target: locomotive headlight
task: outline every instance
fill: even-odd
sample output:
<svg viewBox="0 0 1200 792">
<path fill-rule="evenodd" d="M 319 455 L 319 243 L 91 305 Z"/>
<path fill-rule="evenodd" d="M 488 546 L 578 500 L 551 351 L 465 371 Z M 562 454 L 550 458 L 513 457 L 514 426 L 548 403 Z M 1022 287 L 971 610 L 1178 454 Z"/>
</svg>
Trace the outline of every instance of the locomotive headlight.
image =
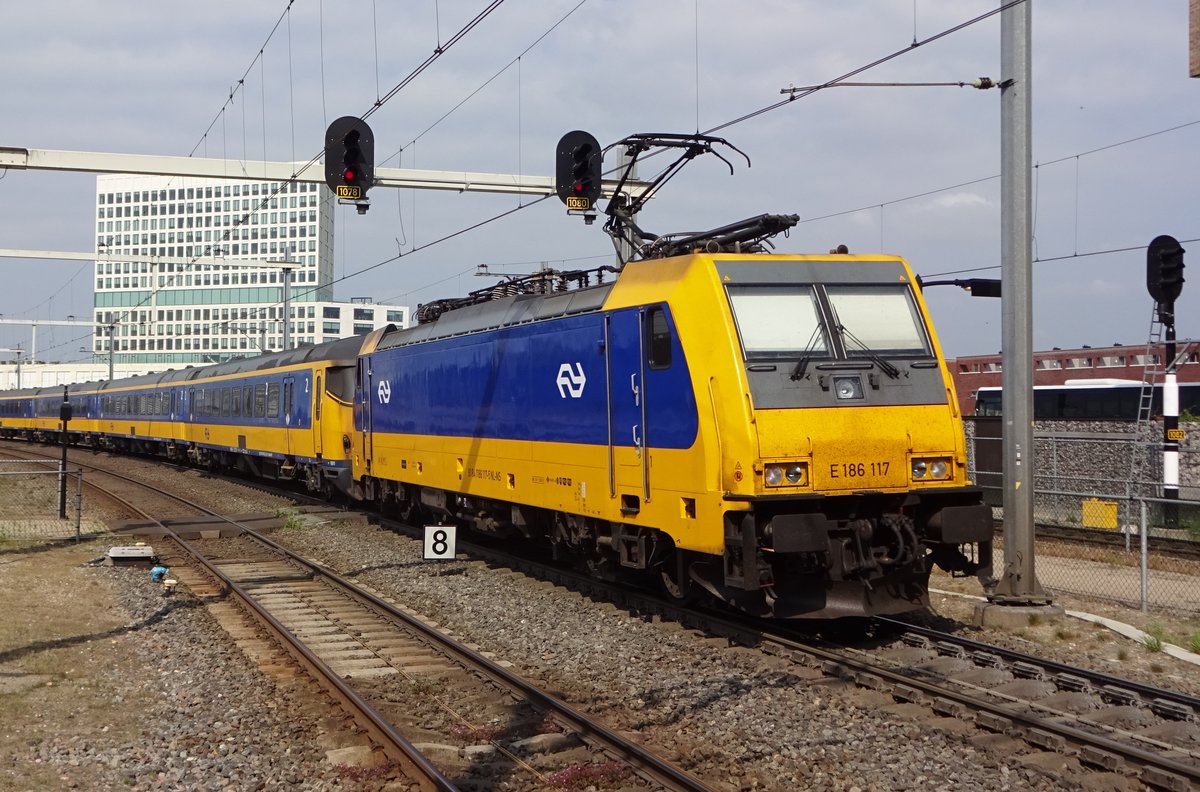
<svg viewBox="0 0 1200 792">
<path fill-rule="evenodd" d="M 912 460 L 912 480 L 943 480 L 949 478 L 951 470 L 950 460 L 943 458 L 918 458 Z"/>
<path fill-rule="evenodd" d="M 856 376 L 841 376 L 833 378 L 833 388 L 836 398 L 840 400 L 854 400 L 863 398 L 862 384 L 860 378 Z"/>
<path fill-rule="evenodd" d="M 767 465 L 764 471 L 764 482 L 767 487 L 777 487 L 782 484 L 784 477 L 784 469 L 782 465 Z"/>
<path fill-rule="evenodd" d="M 765 487 L 793 486 L 807 485 L 807 465 L 800 463 L 791 464 L 769 464 L 765 466 L 763 473 Z"/>
</svg>

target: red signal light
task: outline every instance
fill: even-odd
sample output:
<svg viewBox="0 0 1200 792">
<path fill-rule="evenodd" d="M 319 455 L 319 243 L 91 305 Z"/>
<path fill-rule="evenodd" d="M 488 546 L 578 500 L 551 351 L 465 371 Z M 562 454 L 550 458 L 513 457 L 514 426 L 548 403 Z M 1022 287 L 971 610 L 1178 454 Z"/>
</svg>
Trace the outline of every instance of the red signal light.
<svg viewBox="0 0 1200 792">
<path fill-rule="evenodd" d="M 583 183 L 578 181 L 573 184 L 573 189 L 576 194 L 584 192 L 585 188 Z"/>
<path fill-rule="evenodd" d="M 347 182 L 352 182 L 356 180 L 357 175 L 356 171 L 352 168 L 346 168 L 343 173 L 343 180 Z"/>
</svg>

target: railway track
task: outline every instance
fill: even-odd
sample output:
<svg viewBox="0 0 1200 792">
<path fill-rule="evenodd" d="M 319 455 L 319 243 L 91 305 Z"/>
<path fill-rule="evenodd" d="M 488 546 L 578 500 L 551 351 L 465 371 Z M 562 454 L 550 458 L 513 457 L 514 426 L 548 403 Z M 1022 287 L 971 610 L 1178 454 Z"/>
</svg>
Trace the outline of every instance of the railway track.
<svg viewBox="0 0 1200 792">
<path fill-rule="evenodd" d="M 126 494 L 118 494 L 93 476 L 89 484 L 146 521 L 144 527 L 172 542 L 176 549 L 157 553 L 188 591 L 215 607 L 217 618 L 262 668 L 287 676 L 298 666 L 370 735 L 377 748 L 423 790 L 459 789 L 453 778 L 468 778 L 473 786 L 503 778 L 511 789 L 542 789 L 573 780 L 577 784 L 621 781 L 641 788 L 698 792 L 710 788 L 686 772 L 509 671 L 504 664 L 438 630 L 419 617 L 278 544 L 240 520 L 226 518 L 195 502 L 156 489 L 155 502 L 169 501 L 197 515 L 158 521 Z M 155 489 L 152 485 L 98 465 L 81 465 L 127 487 Z M 405 732 L 421 733 L 420 743 L 407 739 Z M 186 540 L 182 533 L 211 537 Z"/>
<path fill-rule="evenodd" d="M 1067 761 L 1164 789 L 1191 789 L 1200 783 L 1200 738 L 1195 723 L 1200 703 L 1193 697 L 976 642 L 954 635 L 887 620 L 878 621 L 877 646 L 864 647 L 862 642 L 832 642 L 770 624 L 753 625 L 708 613 L 682 609 L 646 593 L 611 587 L 592 578 L 460 541 L 460 549 L 588 594 L 596 594 L 646 616 L 657 615 L 789 661 L 805 673 L 829 677 L 870 690 L 881 702 L 921 707 L 971 724 L 1019 747 L 1011 750 L 1042 751 Z M 255 562 L 234 570 L 246 585 L 263 586 L 281 584 L 277 574 Z M 306 587 L 313 582 L 308 573 L 279 573 Z M 370 657 L 345 655 L 341 660 L 373 663 Z M 370 665 L 358 669 L 363 677 L 373 674 Z M 393 528 L 417 534 L 417 530 L 392 523 Z M 290 603 L 297 595 L 275 591 Z M 330 645 L 349 648 L 338 639 L 330 639 Z M 354 666 L 341 667 L 353 676 Z M 382 671 L 379 678 L 395 676 Z"/>
<path fill-rule="evenodd" d="M 1098 773 L 1112 773 L 1158 789 L 1185 790 L 1200 788 L 1200 698 L 1056 662 L 893 619 L 873 619 L 872 636 L 850 640 L 829 639 L 784 623 L 730 618 L 727 614 L 679 607 L 655 595 L 608 583 L 488 547 L 464 542 L 460 536 L 459 551 L 538 576 L 590 596 L 603 597 L 644 616 L 659 617 L 792 662 L 808 679 L 812 672 L 876 692 L 880 707 L 896 704 L 926 707 L 939 715 L 960 719 L 1028 751 L 1052 753 L 1063 762 L 1076 762 Z M 397 529 L 416 534 L 414 529 L 396 525 Z"/>
<path fill-rule="evenodd" d="M 1135 553 L 1139 551 L 1140 539 L 1136 534 L 1129 536 L 1120 532 L 1069 526 L 1048 525 L 1039 523 L 1036 527 L 1038 541 L 1053 541 L 1078 544 L 1106 549 L 1119 549 L 1123 551 L 1128 547 Z M 1165 556 L 1189 560 L 1200 560 L 1200 542 L 1194 541 L 1185 530 L 1177 530 L 1178 536 L 1164 536 L 1148 533 L 1152 554 L 1159 556 Z M 997 530 L 997 536 L 1002 535 L 1002 525 Z"/>
</svg>

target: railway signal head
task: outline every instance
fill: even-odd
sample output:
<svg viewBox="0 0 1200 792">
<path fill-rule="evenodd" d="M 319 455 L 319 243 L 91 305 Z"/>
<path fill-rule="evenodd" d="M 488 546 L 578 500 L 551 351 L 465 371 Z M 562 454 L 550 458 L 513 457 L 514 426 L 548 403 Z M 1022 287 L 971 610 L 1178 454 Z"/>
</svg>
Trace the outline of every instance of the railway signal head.
<svg viewBox="0 0 1200 792">
<path fill-rule="evenodd" d="M 369 126 L 359 118 L 348 116 L 335 120 L 327 130 L 325 146 L 325 181 L 338 198 L 357 201 L 364 200 L 367 192 L 373 184 L 373 163 L 374 147 L 373 134 Z"/>
<path fill-rule="evenodd" d="M 602 151 L 596 138 L 588 132 L 577 130 L 568 133 L 560 139 L 556 154 L 556 193 L 570 210 L 591 210 L 601 193 Z"/>
<path fill-rule="evenodd" d="M 1151 241 L 1147 249 L 1147 287 L 1151 297 L 1161 304 L 1172 304 L 1180 295 L 1184 281 L 1183 272 L 1184 266 L 1183 255 L 1185 251 L 1174 237 L 1161 235 Z"/>
</svg>

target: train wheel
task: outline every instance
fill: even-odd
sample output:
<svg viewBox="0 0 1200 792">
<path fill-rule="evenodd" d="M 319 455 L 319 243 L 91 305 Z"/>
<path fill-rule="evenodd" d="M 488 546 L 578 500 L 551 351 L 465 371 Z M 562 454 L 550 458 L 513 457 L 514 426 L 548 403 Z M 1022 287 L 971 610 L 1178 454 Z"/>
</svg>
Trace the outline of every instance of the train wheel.
<svg viewBox="0 0 1200 792">
<path fill-rule="evenodd" d="M 688 574 L 686 560 L 681 553 L 677 552 L 660 566 L 658 574 L 660 587 L 665 595 L 672 601 L 680 605 L 688 605 L 694 602 L 697 596 L 696 591 Z"/>
</svg>

